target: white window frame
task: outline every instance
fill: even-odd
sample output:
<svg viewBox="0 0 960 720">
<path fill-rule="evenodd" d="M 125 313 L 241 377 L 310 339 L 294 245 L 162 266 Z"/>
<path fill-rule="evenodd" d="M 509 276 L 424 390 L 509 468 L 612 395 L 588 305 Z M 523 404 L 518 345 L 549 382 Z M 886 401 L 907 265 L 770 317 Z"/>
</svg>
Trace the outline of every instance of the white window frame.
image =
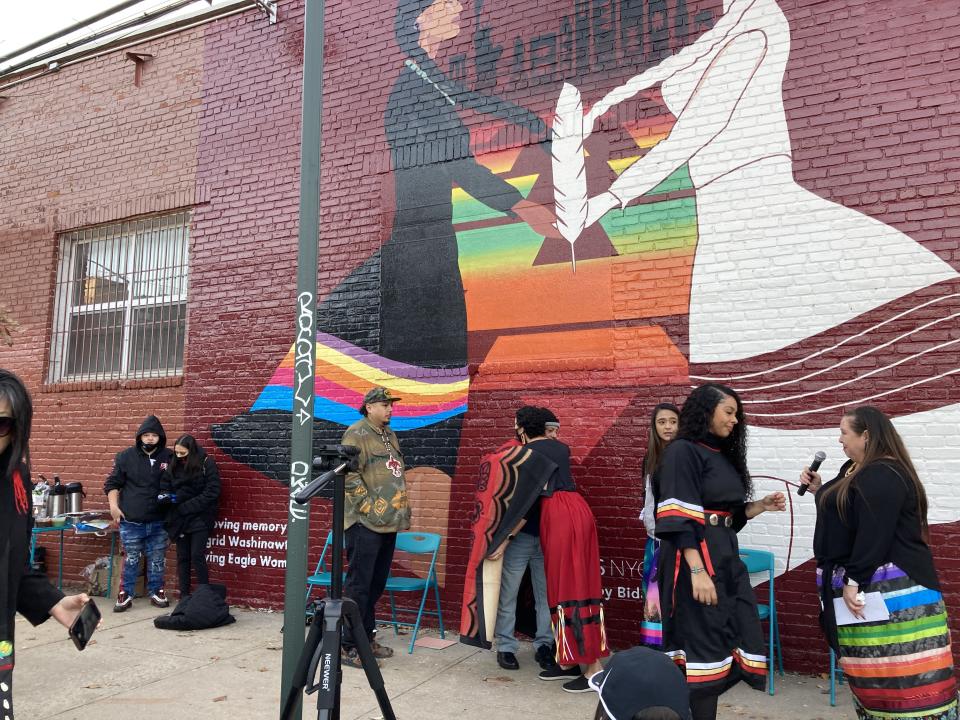
<svg viewBox="0 0 960 720">
<path fill-rule="evenodd" d="M 174 213 L 91 227 L 62 234 L 59 238 L 60 253 L 55 291 L 48 381 L 53 383 L 156 378 L 182 375 L 186 340 L 186 307 L 188 292 L 190 214 L 186 210 Z M 137 310 L 165 309 L 169 317 L 151 323 L 150 340 L 153 360 L 134 367 L 134 342 L 144 339 L 145 326 L 138 329 L 134 321 Z M 75 320 L 84 316 L 92 318 L 115 312 L 123 312 L 122 324 L 95 328 L 89 332 L 72 328 Z M 125 294 L 105 299 L 98 296 L 98 285 L 87 288 L 90 281 L 114 282 L 118 277 Z M 111 356 L 117 352 L 117 341 L 120 345 L 119 366 L 113 369 L 97 370 L 101 349 Z M 107 348 L 94 344 L 93 337 L 98 330 L 121 336 L 106 340 Z M 93 247 L 99 243 L 98 255 L 92 260 L 82 252 L 84 246 Z M 150 262 L 138 269 L 138 262 L 145 248 L 151 255 Z M 159 360 L 172 350 L 173 364 L 162 368 Z M 104 274 L 89 274 L 93 266 L 99 267 Z M 171 337 L 177 346 L 170 347 Z M 182 323 L 183 333 L 177 332 Z"/>
</svg>

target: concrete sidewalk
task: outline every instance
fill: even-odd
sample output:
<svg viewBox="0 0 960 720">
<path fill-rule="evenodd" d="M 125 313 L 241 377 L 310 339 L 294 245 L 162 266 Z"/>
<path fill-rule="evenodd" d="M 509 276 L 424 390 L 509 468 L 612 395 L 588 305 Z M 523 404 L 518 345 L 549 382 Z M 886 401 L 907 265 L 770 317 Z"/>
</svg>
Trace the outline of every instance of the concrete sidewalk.
<svg viewBox="0 0 960 720">
<path fill-rule="evenodd" d="M 112 614 L 109 600 L 97 598 L 105 619 L 92 644 L 79 655 L 61 626 L 51 621 L 35 629 L 21 618 L 17 619 L 17 662 L 14 685 L 15 709 L 17 720 L 128 720 L 132 718 L 274 720 L 279 717 L 282 614 L 233 609 L 238 623 L 219 629 L 181 633 L 154 629 L 152 619 L 160 612 L 141 599 L 125 614 Z M 521 644 L 519 672 L 503 671 L 497 666 L 494 654 L 457 643 L 441 651 L 418 647 L 412 656 L 405 653 L 409 635 L 396 638 L 391 630 L 380 630 L 379 640 L 397 650 L 397 655 L 383 664 L 382 672 L 396 715 L 401 720 L 480 720 L 533 717 L 555 720 L 590 720 L 598 700 L 593 693 L 574 695 L 563 692 L 558 682 L 539 682 L 531 644 Z M 780 719 L 785 720 L 853 720 L 855 716 L 845 685 L 838 694 L 838 708 L 830 708 L 824 679 L 788 675 L 778 679 L 775 697 L 739 686 L 721 698 L 720 718 L 726 720 Z M 378 706 L 361 670 L 344 669 L 342 720 L 367 720 L 381 717 Z M 305 697 L 303 718 L 316 718 L 315 696 Z"/>
</svg>

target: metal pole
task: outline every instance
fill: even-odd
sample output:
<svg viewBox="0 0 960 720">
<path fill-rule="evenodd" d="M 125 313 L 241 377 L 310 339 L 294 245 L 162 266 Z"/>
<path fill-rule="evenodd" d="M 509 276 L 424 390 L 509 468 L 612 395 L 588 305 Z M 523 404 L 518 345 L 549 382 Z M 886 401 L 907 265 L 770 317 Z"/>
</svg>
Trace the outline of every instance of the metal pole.
<svg viewBox="0 0 960 720">
<path fill-rule="evenodd" d="M 281 697 L 285 697 L 293 685 L 298 660 L 305 643 L 304 629 L 306 606 L 307 549 L 309 529 L 309 506 L 296 504 L 292 497 L 310 482 L 312 472 L 315 364 L 316 360 L 316 304 L 319 232 L 324 15 L 324 0 L 305 0 L 301 154 L 301 171 L 296 305 L 290 484 L 288 502 L 288 531 L 286 561 L 284 627 L 281 685 Z M 299 717 L 299 705 L 294 716 Z"/>
</svg>

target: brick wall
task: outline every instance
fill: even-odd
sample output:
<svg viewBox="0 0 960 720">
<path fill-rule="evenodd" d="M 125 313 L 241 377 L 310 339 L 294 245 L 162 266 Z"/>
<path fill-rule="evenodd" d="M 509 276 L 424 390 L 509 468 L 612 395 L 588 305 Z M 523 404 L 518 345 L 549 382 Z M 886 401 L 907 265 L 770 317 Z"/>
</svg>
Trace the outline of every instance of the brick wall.
<svg viewBox="0 0 960 720">
<path fill-rule="evenodd" d="M 282 550 L 255 544 L 285 541 L 286 492 L 278 482 L 287 461 L 290 411 L 253 411 L 293 341 L 299 165 L 302 5 L 281 1 L 279 24 L 249 12 L 133 48 L 154 55 L 136 88 L 133 65 L 115 52 L 14 88 L 0 108 L 0 153 L 4 158 L 0 239 L 11 280 L 0 295 L 23 325 L 13 349 L 0 349 L 0 363 L 23 374 L 37 398 L 34 468 L 86 483 L 91 506 L 106 504 L 100 489 L 114 452 L 125 446 L 145 413 L 158 413 L 171 434 L 193 432 L 219 463 L 225 485 L 212 574 L 242 603 L 277 606 L 282 602 Z M 688 342 L 696 237 L 716 229 L 704 220 L 708 192 L 683 175 L 578 241 L 578 248 L 602 248 L 569 270 L 567 243 L 550 248 L 510 217 L 494 216 L 455 191 L 452 208 L 467 301 L 469 397 L 463 418 L 422 428 L 402 442 L 420 465 L 448 468 L 416 492 L 416 523 L 446 534 L 443 602 L 449 625 L 458 615 L 477 467 L 482 454 L 510 435 L 512 409 L 525 402 L 550 405 L 560 416 L 575 460 L 574 474 L 598 519 L 611 640 L 617 647 L 637 642 L 642 543 L 640 466 L 650 408 L 662 399 L 680 403 L 700 366 Z M 792 175 L 804 189 L 900 231 L 956 269 L 960 257 L 960 222 L 954 200 L 960 167 L 955 145 L 960 126 L 956 19 L 945 3 L 782 0 L 779 5 L 789 24 L 789 51 L 780 88 Z M 184 207 L 192 211 L 187 363 L 182 384 L 147 387 L 45 385 L 59 231 Z M 384 117 L 404 57 L 393 35 L 393 3 L 327 3 L 319 330 L 377 354 L 382 341 L 380 247 L 393 237 L 397 191 Z M 616 1 L 521 3 L 493 0 L 478 18 L 466 4 L 459 36 L 443 44 L 435 62 L 448 76 L 534 112 L 549 125 L 564 80 L 576 84 L 588 106 L 610 89 L 693 41 L 722 16 L 721 3 Z M 791 571 L 776 582 L 786 663 L 799 669 L 825 669 L 825 652 L 816 628 L 810 556 L 813 510 L 798 500 L 790 517 L 756 524 L 744 541 L 773 549 Z M 655 90 L 611 111 L 588 142 L 590 195 L 603 191 L 630 158 L 644 157 L 678 122 Z M 491 116 L 492 101 L 459 112 L 480 162 L 549 206 L 552 202 L 550 163 L 537 135 Z M 827 412 L 783 426 L 760 418 L 751 457 L 753 472 L 793 480 L 814 449 L 827 449 L 836 468 L 834 417 Z M 930 386 L 928 367 L 950 370 L 950 358 L 898 366 L 888 378 L 860 380 L 839 405 L 915 382 L 915 390 L 891 392 L 889 411 L 921 427 L 960 400 L 950 375 Z M 960 567 L 949 551 L 957 532 L 950 487 L 959 454 L 950 432 L 932 433 L 941 451 L 911 444 L 940 517 L 932 533 L 937 561 L 951 610 L 960 591 Z M 775 265 L 791 267 L 785 297 L 801 282 L 816 296 L 847 282 L 827 231 L 808 240 L 824 246 L 817 262 L 793 268 L 789 250 L 769 268 L 747 266 L 740 274 L 777 277 Z M 794 321 L 774 302 L 731 321 L 752 323 L 761 335 L 776 335 Z M 93 541 L 69 543 L 68 577 L 104 550 Z M 311 563 L 319 552 L 329 521 L 321 502 L 313 512 Z M 919 352 L 956 337 L 956 326 L 935 313 L 942 335 L 916 339 Z M 317 438 L 334 441 L 343 426 L 321 421 Z M 857 332 L 885 319 L 867 313 L 847 327 Z M 877 256 L 877 266 L 911 263 L 895 252 Z M 759 143 L 769 140 L 765 120 L 748 128 Z M 463 148 L 450 143 L 450 162 L 464 160 Z M 759 489 L 783 489 L 778 481 L 757 481 Z M 730 342 L 722 331 L 706 345 Z M 852 283 L 862 298 L 875 290 Z M 732 213 L 715 227 L 741 221 Z M 880 330 L 878 344 L 896 336 Z M 845 381 L 840 369 L 825 379 Z"/>
<path fill-rule="evenodd" d="M 60 232 L 193 206 L 200 195 L 195 178 L 197 112 L 200 84 L 202 37 L 196 29 L 138 46 L 135 50 L 155 56 L 145 65 L 141 86 L 134 85 L 134 65 L 120 51 L 63 69 L 12 90 L 3 110 L 0 150 L 4 158 L 2 192 L 5 199 L 0 225 L 0 240 L 7 280 L 0 292 L 0 300 L 21 324 L 13 348 L 0 348 L 0 365 L 19 373 L 33 392 L 35 411 L 32 450 L 34 473 L 84 483 L 87 507 L 107 507 L 102 487 L 115 453 L 131 444 L 137 428 L 148 413 L 160 416 L 171 439 L 184 430 L 182 382 L 178 381 L 96 382 L 55 385 L 46 384 Z M 107 540 L 88 538 L 76 542 L 68 537 L 64 581 L 75 582 L 81 568 L 108 551 Z M 56 570 L 55 542 L 48 542 L 48 568 Z"/>
</svg>

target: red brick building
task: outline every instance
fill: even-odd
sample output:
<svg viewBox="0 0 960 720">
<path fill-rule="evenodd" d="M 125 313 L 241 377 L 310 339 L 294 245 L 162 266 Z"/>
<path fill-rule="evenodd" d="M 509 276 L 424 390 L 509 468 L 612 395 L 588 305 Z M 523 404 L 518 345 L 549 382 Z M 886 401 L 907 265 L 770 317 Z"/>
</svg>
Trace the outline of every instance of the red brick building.
<svg viewBox="0 0 960 720">
<path fill-rule="evenodd" d="M 411 484 L 416 526 L 445 534 L 441 577 L 447 624 L 456 627 L 479 457 L 511 434 L 513 409 L 528 401 L 555 409 L 574 453 L 576 479 L 598 518 L 611 639 L 617 647 L 637 642 L 643 540 L 641 472 L 650 408 L 661 399 L 679 402 L 702 377 L 723 378 L 743 394 L 752 423 L 751 466 L 758 490 L 785 489 L 817 449 L 828 450 L 827 473 L 840 466 L 835 431 L 842 407 L 873 401 L 896 418 L 931 495 L 932 542 L 949 605 L 957 617 L 960 569 L 953 552 L 960 512 L 952 482 L 960 457 L 956 340 L 957 269 L 960 265 L 958 18 L 949 3 L 764 0 L 743 3 L 613 0 L 468 3 L 458 20 L 437 20 L 446 37 L 430 58 L 397 20 L 397 3 L 327 2 L 320 256 L 317 442 L 336 439 L 364 387 L 382 381 L 408 399 L 399 436 L 419 473 Z M 1 243 L 6 279 L 0 298 L 21 324 L 13 347 L 0 349 L 0 364 L 23 375 L 36 400 L 34 471 L 85 483 L 89 506 L 105 505 L 101 481 L 146 414 L 160 415 L 170 437 L 188 431 L 213 453 L 224 479 L 220 527 L 210 550 L 213 575 L 230 586 L 233 602 L 275 606 L 282 604 L 289 432 L 298 199 L 303 4 L 282 0 L 276 25 L 255 8 L 86 53 L 56 70 L 0 77 Z M 586 193 L 598 197 L 620 176 L 628 201 L 562 240 L 546 240 L 511 210 L 513 192 L 551 209 L 562 179 L 546 142 L 565 82 L 577 88 L 585 109 L 633 77 L 640 91 L 612 102 L 586 139 Z M 792 495 L 790 513 L 750 528 L 743 543 L 774 550 L 779 562 L 777 593 L 786 663 L 794 668 L 824 668 L 826 651 L 816 626 L 811 551 L 813 505 Z M 681 62 L 714 36 L 729 42 L 738 32 L 762 42 L 761 61 L 702 66 Z M 106 548 L 95 541 L 70 541 L 65 571 L 68 580 Z M 329 525 L 325 510 L 314 508 L 312 561 Z"/>
</svg>

